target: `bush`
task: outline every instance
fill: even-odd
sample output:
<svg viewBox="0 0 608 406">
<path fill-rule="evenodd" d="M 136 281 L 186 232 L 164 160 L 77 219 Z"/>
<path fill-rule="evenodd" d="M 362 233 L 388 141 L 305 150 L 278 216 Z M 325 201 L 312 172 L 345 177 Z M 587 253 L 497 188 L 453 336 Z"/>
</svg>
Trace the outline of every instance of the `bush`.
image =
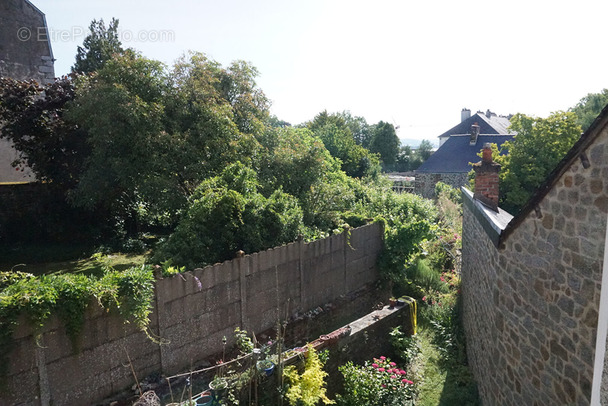
<svg viewBox="0 0 608 406">
<path fill-rule="evenodd" d="M 351 361 L 338 368 L 344 377 L 344 394 L 337 396 L 338 405 L 346 406 L 357 406 L 361 405 L 372 406 L 414 405 L 415 391 L 414 382 L 406 378 L 406 371 L 397 367 L 395 363 L 383 356 L 379 358 L 374 358 L 372 362 L 367 361 L 364 366 L 356 366 Z"/>
<path fill-rule="evenodd" d="M 158 263 L 171 259 L 173 263 L 192 268 L 231 259 L 239 249 L 251 253 L 293 241 L 297 238 L 302 227 L 302 211 L 295 198 L 279 190 L 274 191 L 270 197 L 266 198 L 257 191 L 257 179 L 254 171 L 238 163 L 227 168 L 222 175 L 205 181 L 197 189 L 193 197 L 193 202 L 173 233 L 168 240 L 160 245 L 152 259 Z"/>
</svg>

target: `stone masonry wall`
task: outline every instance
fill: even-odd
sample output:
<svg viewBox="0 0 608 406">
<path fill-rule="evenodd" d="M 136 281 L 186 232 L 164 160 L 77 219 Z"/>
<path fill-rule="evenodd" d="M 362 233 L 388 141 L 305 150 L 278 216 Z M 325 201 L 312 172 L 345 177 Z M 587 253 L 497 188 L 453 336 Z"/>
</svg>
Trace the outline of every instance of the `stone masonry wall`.
<svg viewBox="0 0 608 406">
<path fill-rule="evenodd" d="M 79 350 L 75 352 L 60 323 L 55 320 L 46 326 L 37 345 L 30 329 L 22 325 L 15 334 L 8 381 L 9 392 L 0 393 L 0 405 L 20 404 L 35 405 L 86 405 L 93 404 L 132 385 L 134 381 L 131 364 L 139 380 L 156 371 L 167 375 L 187 370 L 207 358 L 222 351 L 222 337 L 226 336 L 231 346 L 235 327 L 258 333 L 275 326 L 279 318 L 283 320 L 310 310 L 372 284 L 377 280 L 376 258 L 382 246 L 382 228 L 377 223 L 352 230 L 349 239 L 344 233 L 310 243 L 298 242 L 157 281 L 154 312 L 151 316 L 151 330 L 164 344 L 156 344 L 131 325 L 93 305 L 87 315 Z"/>
<path fill-rule="evenodd" d="M 478 383 L 483 405 L 586 405 L 590 402 L 603 255 L 608 204 L 608 129 L 604 130 L 586 152 L 591 164 L 586 170 L 579 159 L 572 164 L 538 205 L 542 218 L 533 209 L 506 239 L 504 247 L 498 250 L 490 240 L 475 212 L 465 205 L 463 229 L 463 270 L 462 281 L 464 322 L 469 360 Z"/>
<path fill-rule="evenodd" d="M 35 79 L 40 83 L 52 82 L 54 78 L 54 62 L 44 15 L 27 0 L 3 0 L 0 4 L 0 76 L 10 77 L 21 80 Z"/>
<path fill-rule="evenodd" d="M 468 173 L 421 173 L 415 172 L 415 188 L 414 192 L 422 197 L 431 199 L 435 197 L 435 185 L 440 181 L 457 189 L 468 184 Z"/>
</svg>

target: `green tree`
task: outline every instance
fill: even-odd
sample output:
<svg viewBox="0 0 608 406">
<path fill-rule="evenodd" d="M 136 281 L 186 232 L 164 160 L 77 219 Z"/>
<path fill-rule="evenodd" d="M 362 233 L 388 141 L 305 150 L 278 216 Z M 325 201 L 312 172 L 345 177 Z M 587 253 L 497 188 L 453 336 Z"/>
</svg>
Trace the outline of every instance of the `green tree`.
<svg viewBox="0 0 608 406">
<path fill-rule="evenodd" d="M 397 156 L 396 161 L 395 170 L 399 172 L 407 172 L 412 170 L 413 153 L 411 148 L 408 144 L 400 147 Z"/>
<path fill-rule="evenodd" d="M 500 156 L 495 154 L 496 161 L 502 165 L 500 176 L 500 184 L 501 206 L 510 213 L 516 214 L 544 181 L 581 135 L 581 128 L 577 123 L 577 116 L 571 112 L 558 111 L 545 118 L 533 118 L 519 113 L 512 117 L 510 129 L 517 133 L 512 141 L 505 142 L 502 146 L 502 150 L 507 150 L 508 154 Z"/>
<path fill-rule="evenodd" d="M 599 93 L 590 93 L 581 99 L 574 107 L 569 110 L 575 113 L 577 117 L 577 122 L 581 127 L 583 131 L 587 130 L 602 110 L 608 103 L 608 89 L 604 89 Z"/>
<path fill-rule="evenodd" d="M 371 152 L 379 154 L 382 161 L 385 166 L 392 166 L 395 162 L 399 151 L 400 141 L 396 134 L 394 126 L 392 124 L 381 121 L 374 126 L 373 134 L 369 148 Z"/>
<path fill-rule="evenodd" d="M 92 21 L 89 27 L 90 32 L 84 40 L 82 47 L 78 46 L 77 50 L 76 61 L 72 69 L 72 73 L 90 73 L 98 70 L 116 54 L 122 54 L 124 50 L 118 34 L 118 28 L 119 20 L 113 18 L 107 29 L 103 19 Z"/>
<path fill-rule="evenodd" d="M 420 144 L 418 148 L 417 147 L 416 152 L 423 162 L 425 161 L 431 156 L 433 148 L 433 144 L 429 141 L 427 140 L 423 140 Z"/>
<path fill-rule="evenodd" d="M 345 118 L 339 114 L 328 114 L 327 111 L 323 111 L 314 118 L 311 122 L 307 123 L 307 127 L 314 132 L 314 134 L 322 140 L 325 146 L 333 157 L 340 159 L 342 163 L 342 169 L 348 176 L 360 178 L 366 176 L 373 176 L 377 173 L 379 162 L 376 156 L 360 145 L 356 143 L 348 126 Z"/>
<path fill-rule="evenodd" d="M 301 231 L 302 223 L 302 212 L 296 198 L 277 189 L 267 198 L 258 192 L 259 183 L 255 172 L 239 162 L 229 166 L 218 176 L 203 181 L 192 197 L 192 203 L 174 232 L 155 254 L 154 261 L 158 262 L 169 259 L 174 263 L 186 266 L 190 268 L 223 261 L 232 258 L 239 249 L 249 253 L 255 252 L 295 240 Z"/>
</svg>

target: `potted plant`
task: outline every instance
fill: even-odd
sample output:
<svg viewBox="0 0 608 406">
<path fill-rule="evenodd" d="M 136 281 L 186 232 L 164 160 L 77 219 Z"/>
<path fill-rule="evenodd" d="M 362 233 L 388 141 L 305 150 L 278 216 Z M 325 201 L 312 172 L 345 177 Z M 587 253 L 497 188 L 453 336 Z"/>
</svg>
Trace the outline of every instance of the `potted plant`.
<svg viewBox="0 0 608 406">
<path fill-rule="evenodd" d="M 213 405 L 214 400 L 211 392 L 210 391 L 206 391 L 202 393 L 197 398 L 193 399 L 195 405 L 198 406 L 209 406 Z"/>
<path fill-rule="evenodd" d="M 259 372 L 263 375 L 268 376 L 272 375 L 273 371 L 274 371 L 275 365 L 272 361 L 268 359 L 263 359 L 265 360 L 261 360 L 257 361 L 256 366 Z"/>
<path fill-rule="evenodd" d="M 209 387 L 211 391 L 213 398 L 217 400 L 221 399 L 225 394 L 228 388 L 228 383 L 225 377 L 217 376 L 209 383 Z"/>
</svg>

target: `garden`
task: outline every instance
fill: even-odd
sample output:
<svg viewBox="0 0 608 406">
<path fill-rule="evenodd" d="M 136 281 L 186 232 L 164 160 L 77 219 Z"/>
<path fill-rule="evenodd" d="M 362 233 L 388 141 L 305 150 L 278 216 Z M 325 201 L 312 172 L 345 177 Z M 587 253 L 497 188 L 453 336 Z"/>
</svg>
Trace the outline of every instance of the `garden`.
<svg viewBox="0 0 608 406">
<path fill-rule="evenodd" d="M 426 404 L 424 399 L 443 398 L 454 381 L 457 389 L 475 387 L 467 373 L 464 343 L 458 317 L 458 293 L 460 230 L 459 192 L 439 184 L 437 202 L 408 193 L 396 194 L 381 171 L 395 159 L 398 149 L 373 150 L 380 145 L 399 145 L 393 126 L 382 121 L 373 125 L 348 113 L 320 113 L 311 120 L 294 127 L 270 115 L 270 103 L 255 81 L 258 71 L 246 62 L 236 61 L 225 68 L 202 53 L 186 53 L 171 67 L 120 47 L 90 71 L 77 71 L 46 86 L 4 78 L 0 79 L 0 119 L 3 123 L 2 137 L 11 140 L 20 154 L 14 165 L 18 171 L 27 165 L 35 173 L 34 196 L 9 191 L 11 208 L 4 210 L 0 233 L 0 380 L 6 373 L 13 335 L 19 323 L 27 323 L 38 333 L 55 315 L 64 325 L 76 353 L 86 309 L 94 303 L 135 325 L 154 340 L 149 330 L 156 267 L 166 276 L 234 258 L 237 252 L 252 253 L 298 240 L 313 241 L 375 221 L 384 225 L 384 247 L 378 263 L 384 289 L 397 298 L 405 295 L 418 300 L 419 332 L 411 338 L 396 331 L 383 339 L 394 341 L 393 354 L 369 354 L 368 365 L 344 365 L 340 371 L 341 387 L 328 388 L 333 402 L 357 405 L 352 394 L 364 391 L 385 402 Z M 297 369 L 284 368 L 281 358 L 286 344 L 275 338 L 272 352 L 276 369 L 272 376 L 282 379 L 272 390 L 279 403 L 304 404 L 331 399 L 322 394 L 324 353 L 308 350 Z M 234 361 L 260 381 L 263 377 L 244 360 Z M 354 375 L 370 376 L 368 388 L 348 377 Z M 389 357 L 397 365 L 387 369 L 381 357 Z M 306 394 L 314 380 L 317 396 Z M 255 349 L 264 349 L 251 336 Z M 306 373 L 308 363 L 316 372 Z"/>
<path fill-rule="evenodd" d="M 234 333 L 237 348 L 223 353 L 215 365 L 165 378 L 163 396 L 157 401 L 177 405 L 279 405 L 308 406 L 324 404 L 351 405 L 478 405 L 479 401 L 474 380 L 467 366 L 465 339 L 460 320 L 460 287 L 459 254 L 461 246 L 460 209 L 459 195 L 449 187 L 439 183 L 436 205 L 439 215 L 437 238 L 421 241 L 421 247 L 404 262 L 401 276 L 394 268 L 391 273 L 385 269 L 384 282 L 390 285 L 394 296 L 385 300 L 389 308 L 402 305 L 401 295 L 415 298 L 411 330 L 397 325 L 387 333 L 372 339 L 389 343 L 389 349 L 385 353 L 366 354 L 367 359 L 362 362 L 344 361 L 349 356 L 344 354 L 348 346 L 326 346 L 327 335 L 306 344 L 295 344 L 285 339 L 285 330 L 291 327 L 285 322 L 277 321 L 277 327 L 261 343 L 255 336 L 237 328 Z M 387 233 L 387 250 L 391 249 L 391 235 Z M 351 331 L 342 332 L 344 328 L 337 330 L 340 335 L 348 335 Z"/>
</svg>

